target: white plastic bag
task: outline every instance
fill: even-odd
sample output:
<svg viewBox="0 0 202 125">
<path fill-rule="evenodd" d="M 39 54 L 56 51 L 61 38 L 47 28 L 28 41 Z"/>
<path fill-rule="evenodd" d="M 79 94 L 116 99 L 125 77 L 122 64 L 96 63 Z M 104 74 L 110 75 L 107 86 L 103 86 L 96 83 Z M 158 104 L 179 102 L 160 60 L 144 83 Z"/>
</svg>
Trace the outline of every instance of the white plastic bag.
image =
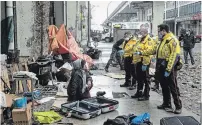
<svg viewBox="0 0 202 125">
<path fill-rule="evenodd" d="M 73 68 L 67 61 L 65 64 L 61 66 L 58 70 L 60 71 L 61 68 L 64 68 L 71 71 Z"/>
<path fill-rule="evenodd" d="M 5 93 L 1 92 L 0 93 L 0 108 L 3 107 L 7 107 L 6 100 L 6 98 Z"/>
</svg>

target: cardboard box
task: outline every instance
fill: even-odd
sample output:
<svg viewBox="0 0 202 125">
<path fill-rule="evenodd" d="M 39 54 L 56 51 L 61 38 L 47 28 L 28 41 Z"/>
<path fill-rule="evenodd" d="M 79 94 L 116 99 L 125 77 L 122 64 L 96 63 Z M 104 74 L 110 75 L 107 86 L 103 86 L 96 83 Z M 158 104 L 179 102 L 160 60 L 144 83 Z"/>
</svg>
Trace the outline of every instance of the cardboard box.
<svg viewBox="0 0 202 125">
<path fill-rule="evenodd" d="M 14 122 L 19 124 L 22 125 L 25 123 L 27 124 L 30 120 L 31 122 L 31 115 L 32 117 L 31 108 L 31 103 L 29 103 L 26 108 L 22 109 L 13 109 L 12 114 L 13 120 Z M 23 124 L 20 124 L 21 123 Z"/>
</svg>

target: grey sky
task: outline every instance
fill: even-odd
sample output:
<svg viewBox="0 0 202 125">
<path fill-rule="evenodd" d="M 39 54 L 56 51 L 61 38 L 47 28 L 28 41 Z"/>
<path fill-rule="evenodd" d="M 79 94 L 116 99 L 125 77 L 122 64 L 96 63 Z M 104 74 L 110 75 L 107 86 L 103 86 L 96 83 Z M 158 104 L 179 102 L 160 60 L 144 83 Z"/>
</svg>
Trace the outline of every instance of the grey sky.
<svg viewBox="0 0 202 125">
<path fill-rule="evenodd" d="M 96 24 L 100 25 L 98 24 L 102 24 L 107 17 L 107 7 L 109 3 L 109 10 L 108 8 L 109 14 L 110 15 L 113 11 L 122 1 L 111 1 L 111 4 L 110 1 L 90 1 L 92 9 L 92 25 Z"/>
</svg>

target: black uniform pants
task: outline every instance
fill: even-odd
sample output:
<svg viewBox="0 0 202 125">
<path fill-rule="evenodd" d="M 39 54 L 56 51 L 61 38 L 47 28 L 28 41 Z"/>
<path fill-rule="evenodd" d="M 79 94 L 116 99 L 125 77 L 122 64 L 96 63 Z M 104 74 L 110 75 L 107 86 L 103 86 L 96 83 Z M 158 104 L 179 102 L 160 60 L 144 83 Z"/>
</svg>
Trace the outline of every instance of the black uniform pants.
<svg viewBox="0 0 202 125">
<path fill-rule="evenodd" d="M 166 69 L 165 66 L 161 66 L 159 63 L 157 66 L 158 69 L 155 69 L 158 71 L 156 71 L 158 79 L 162 88 L 163 100 L 163 104 L 169 106 L 171 106 L 171 93 L 174 101 L 175 106 L 177 109 L 181 109 L 182 108 L 182 104 L 180 99 L 179 96 L 180 96 L 179 89 L 177 83 L 177 70 L 175 69 L 173 69 L 168 77 L 164 77 L 165 69 Z"/>
<path fill-rule="evenodd" d="M 136 71 L 136 76 L 138 84 L 137 87 L 137 92 L 140 93 L 138 92 L 143 91 L 143 88 L 145 84 L 145 86 L 143 96 L 147 97 L 151 96 L 149 94 L 150 88 L 150 84 L 149 69 L 149 65 L 146 70 L 147 71 L 142 71 L 142 64 L 143 66 L 142 62 L 140 62 L 136 64 L 136 69 L 135 67 Z"/>
<path fill-rule="evenodd" d="M 193 49 L 192 48 L 188 49 L 187 47 L 187 49 L 185 48 L 183 50 L 184 52 L 184 56 L 185 64 L 188 64 L 188 53 L 190 56 L 192 65 L 195 64 L 194 58 L 193 55 Z"/>
<path fill-rule="evenodd" d="M 110 58 L 107 63 L 106 68 L 109 68 L 110 64 L 112 64 L 112 60 L 113 61 L 116 59 L 118 62 L 121 68 L 123 68 L 122 62 L 120 54 L 118 54 L 116 49 L 114 48 L 112 48 L 112 54 L 111 52 Z"/>
<path fill-rule="evenodd" d="M 135 67 L 133 63 L 132 65 L 132 62 L 133 58 L 131 57 L 125 57 L 124 60 L 125 74 L 125 84 L 127 85 L 131 85 L 131 76 L 132 78 L 132 85 L 135 85 L 136 83 L 136 82 Z"/>
</svg>

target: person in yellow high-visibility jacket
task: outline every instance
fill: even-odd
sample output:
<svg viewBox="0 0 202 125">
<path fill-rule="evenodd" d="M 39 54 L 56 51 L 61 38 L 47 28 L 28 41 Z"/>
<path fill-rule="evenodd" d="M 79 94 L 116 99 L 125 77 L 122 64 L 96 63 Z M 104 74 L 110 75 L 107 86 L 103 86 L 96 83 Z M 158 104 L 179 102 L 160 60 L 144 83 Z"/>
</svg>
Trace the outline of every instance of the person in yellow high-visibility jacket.
<svg viewBox="0 0 202 125">
<path fill-rule="evenodd" d="M 126 72 L 125 77 L 125 83 L 120 85 L 120 87 L 127 87 L 131 86 L 130 90 L 131 89 L 137 88 L 136 87 L 136 83 L 135 68 L 133 64 L 132 65 L 133 47 L 135 45 L 137 41 L 135 37 L 133 37 L 133 36 L 129 31 L 128 33 L 129 34 L 128 36 L 125 40 L 122 45 L 123 51 L 122 49 L 122 54 L 124 58 L 124 64 L 125 74 Z M 131 76 L 132 78 L 132 85 L 131 82 Z"/>
<path fill-rule="evenodd" d="M 134 49 L 133 54 L 134 52 L 133 59 L 133 64 L 136 65 L 135 72 L 136 72 L 137 82 L 138 83 L 137 88 L 137 92 L 135 93 L 136 94 L 130 97 L 134 98 L 138 98 L 139 101 L 149 100 L 150 94 L 149 96 L 150 86 L 150 82 L 149 69 L 151 58 L 155 51 L 154 41 L 153 40 L 148 33 L 148 29 L 147 29 L 143 27 L 140 30 L 140 35 L 142 36 L 139 42 L 135 45 L 133 49 Z M 145 84 L 144 92 L 143 93 L 143 88 Z"/>
<path fill-rule="evenodd" d="M 179 96 L 180 95 L 178 86 L 177 81 L 177 70 L 180 70 L 182 66 L 182 64 L 180 56 L 180 47 L 179 42 L 175 35 L 173 35 L 173 33 L 169 31 L 169 26 L 165 24 L 162 24 L 158 26 L 158 30 L 161 35 L 163 36 L 161 41 L 157 49 L 156 54 L 157 61 L 156 68 L 156 74 L 158 81 L 159 81 L 162 88 L 163 100 L 163 104 L 156 107 L 159 109 L 163 109 L 168 112 L 173 112 L 173 110 L 171 106 L 171 93 L 173 98 L 176 109 L 175 109 L 174 113 L 179 114 L 182 112 L 182 104 L 180 99 Z"/>
</svg>

